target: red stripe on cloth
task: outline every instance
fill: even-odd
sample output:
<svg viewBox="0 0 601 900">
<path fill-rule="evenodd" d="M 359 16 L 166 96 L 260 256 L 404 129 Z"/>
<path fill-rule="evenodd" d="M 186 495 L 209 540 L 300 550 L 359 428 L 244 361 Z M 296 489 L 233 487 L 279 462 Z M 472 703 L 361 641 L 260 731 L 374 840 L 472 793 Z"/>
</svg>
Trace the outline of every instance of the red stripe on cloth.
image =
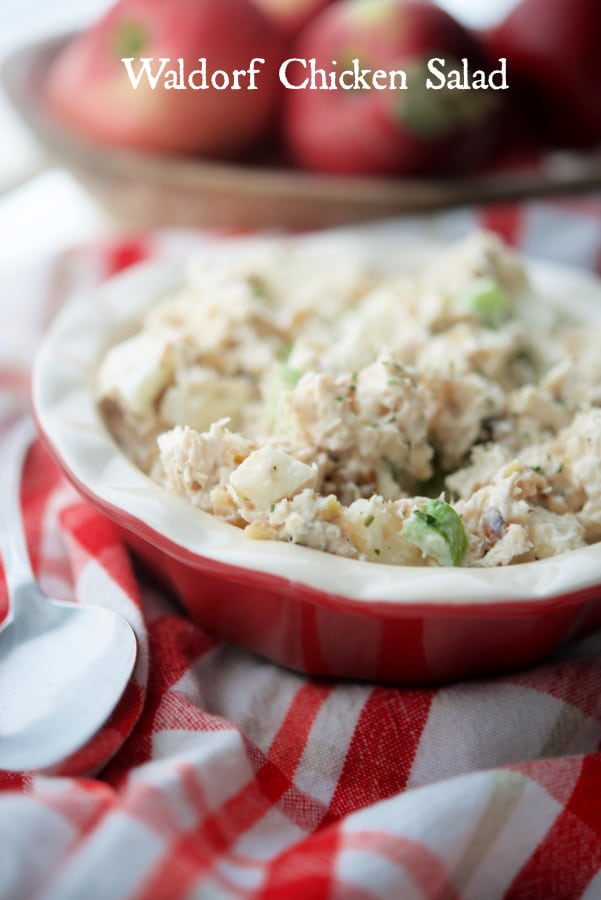
<svg viewBox="0 0 601 900">
<path fill-rule="evenodd" d="M 163 896 L 182 897 L 188 894 L 200 876 L 206 875 L 220 856 L 242 833 L 250 829 L 271 807 L 271 803 L 258 789 L 258 782 L 251 780 L 245 787 L 219 809 L 205 817 L 198 827 L 187 831 L 175 832 L 174 839 L 168 847 L 164 856 L 136 896 L 137 900 L 152 900 Z M 204 795 L 196 773 L 190 772 L 187 781 L 188 797 L 197 804 L 197 813 L 203 813 L 205 805 Z M 170 895 L 162 893 L 167 885 L 171 891 Z M 196 782 L 194 790 L 190 790 L 191 779 Z"/>
<path fill-rule="evenodd" d="M 216 642 L 190 621 L 173 614 L 168 614 L 154 619 L 149 625 L 148 630 L 151 656 L 153 663 L 149 676 L 149 693 L 161 697 L 179 681 L 202 656 L 214 648 Z M 162 728 L 178 727 L 177 720 L 173 723 L 167 715 L 159 722 Z M 175 698 L 180 697 L 189 702 L 185 695 L 180 695 L 178 691 L 173 691 Z M 232 728 L 228 722 L 222 726 Z M 206 712 L 199 709 L 205 716 Z"/>
<path fill-rule="evenodd" d="M 30 391 L 30 372 L 26 370 L 9 366 L 0 365 L 0 391 L 11 393 L 15 391 L 28 395 Z"/>
<path fill-rule="evenodd" d="M 413 690 L 401 691 L 384 688 L 376 688 L 366 702 L 358 721 L 338 784 L 328 810 L 327 821 L 332 820 L 397 793 L 405 788 L 419 742 L 425 726 L 435 692 L 426 690 Z"/>
<path fill-rule="evenodd" d="M 209 810 L 209 805 L 206 798 L 205 791 L 198 777 L 198 773 L 189 761 L 177 763 L 176 768 L 179 775 L 189 803 L 196 809 L 199 814 L 203 814 Z"/>
<path fill-rule="evenodd" d="M 27 774 L 12 772 L 7 772 L 0 769 L 0 792 L 5 791 L 14 791 L 27 792 L 31 790 L 33 778 L 31 774 Z"/>
<path fill-rule="evenodd" d="M 574 790 L 566 806 L 547 833 L 544 839 L 514 880 L 507 893 L 505 900 L 521 900 L 526 897 L 557 898 L 575 898 L 580 897 L 592 878 L 601 869 L 601 823 L 599 793 L 601 781 L 601 754 L 584 757 L 581 773 Z"/>
<path fill-rule="evenodd" d="M 36 792 L 38 799 L 43 800 L 45 806 L 54 810 L 67 819 L 78 832 L 76 842 L 68 848 L 71 856 L 90 833 L 99 826 L 105 815 L 119 803 L 117 796 L 111 788 L 102 782 L 84 778 L 78 778 L 68 782 L 59 790 L 49 790 L 44 782 Z"/>
<path fill-rule="evenodd" d="M 126 238 L 121 238 L 113 243 L 107 243 L 101 249 L 103 257 L 105 277 L 109 277 L 133 265 L 151 258 L 154 254 L 152 239 L 150 235 L 133 235 Z"/>
<path fill-rule="evenodd" d="M 197 827 L 180 835 L 170 847 L 168 853 L 139 894 L 138 900 L 154 900 L 167 885 L 171 886 L 173 896 L 184 896 L 203 873 L 209 871 L 219 857 L 227 854 L 240 837 L 252 829 L 269 810 L 280 804 L 284 795 L 291 794 L 286 809 L 288 814 L 304 819 L 311 801 L 303 805 L 301 793 L 295 789 L 292 780 L 308 739 L 315 718 L 324 701 L 331 691 L 331 687 L 310 682 L 301 687 L 295 696 L 279 729 L 272 742 L 267 759 L 248 743 L 249 759 L 260 762 L 253 779 L 219 808 L 206 815 L 206 803 L 203 789 L 196 772 L 191 767 L 186 770 L 187 797 L 203 820 Z M 231 858 L 245 865 L 254 864 L 253 860 L 232 853 Z M 317 804 L 320 819 L 326 810 Z M 215 878 L 222 878 L 213 872 Z"/>
<path fill-rule="evenodd" d="M 565 811 L 575 815 L 596 834 L 597 838 L 601 838 L 601 824 L 599 787 L 601 784 L 601 753 L 586 756 L 583 761 L 582 771 L 574 792 Z M 601 863 L 601 842 L 599 842 L 596 856 L 599 863 Z"/>
<path fill-rule="evenodd" d="M 340 834 L 338 826 L 332 826 L 313 834 L 280 855 L 266 867 L 265 878 L 265 886 L 255 895 L 257 900 L 279 900 L 284 897 L 288 900 L 315 900 L 332 897 L 332 886 L 335 881 L 335 862 L 340 843 Z"/>
<path fill-rule="evenodd" d="M 157 785 L 134 781 L 128 785 L 124 797 L 124 808 L 134 817 L 141 820 L 167 839 L 176 838 L 175 844 L 169 846 L 166 858 L 158 864 L 150 879 L 136 896 L 153 898 L 160 896 L 180 896 L 179 891 L 196 880 L 199 872 L 208 870 L 214 858 L 211 846 L 192 839 L 191 846 L 179 839 L 182 834 L 181 811 L 177 811 L 177 803 L 181 801 L 177 795 L 185 795 L 188 809 L 193 808 L 200 817 L 210 812 L 203 788 L 199 781 L 197 772 L 189 761 L 173 763 L 169 784 Z M 163 894 L 165 886 L 174 893 Z M 176 799 L 171 798 L 175 793 Z"/>
<path fill-rule="evenodd" d="M 180 820 L 171 798 L 171 790 L 165 789 L 161 786 L 143 782 L 134 782 L 127 786 L 124 801 L 124 807 L 133 817 L 144 822 L 146 826 L 151 827 L 158 833 L 170 839 L 180 831 Z M 174 768 L 174 775 L 173 782 L 184 781 L 182 774 L 183 764 L 176 764 Z"/>
<path fill-rule="evenodd" d="M 267 866 L 265 886 L 256 896 L 256 900 L 277 900 L 282 897 L 292 900 L 318 900 L 342 896 L 346 900 L 378 897 L 377 887 L 371 892 L 338 878 L 336 870 L 336 858 L 346 851 L 368 852 L 383 857 L 404 870 L 426 898 L 440 898 L 446 900 L 459 900 L 459 896 L 450 882 L 446 868 L 439 858 L 424 845 L 408 838 L 370 830 L 347 832 L 334 824 L 308 837 L 280 855 Z"/>
<path fill-rule="evenodd" d="M 54 491 L 63 483 L 63 479 L 57 467 L 52 463 L 46 449 L 37 441 L 30 449 L 26 461 L 21 492 L 22 507 L 25 519 L 31 562 L 35 572 L 39 574 L 43 561 L 43 530 L 47 507 Z"/>
<path fill-rule="evenodd" d="M 118 704 L 108 720 L 99 732 L 82 748 L 62 762 L 57 769 L 57 774 L 68 775 L 75 773 L 96 772 L 100 767 L 104 767 L 124 743 L 138 719 L 144 702 L 145 690 L 132 678 Z"/>
<path fill-rule="evenodd" d="M 294 773 L 304 752 L 314 722 L 323 704 L 332 692 L 333 687 L 322 683 L 306 682 L 297 692 L 277 733 L 273 740 L 268 753 L 269 762 L 278 767 L 289 780 L 293 781 Z"/>
<path fill-rule="evenodd" d="M 524 214 L 523 207 L 517 204 L 503 204 L 484 207 L 477 211 L 477 219 L 483 228 L 494 231 L 507 243 L 512 246 L 517 247 L 521 245 L 522 234 L 524 222 Z"/>
<path fill-rule="evenodd" d="M 559 802 L 562 806 L 566 805 L 573 792 L 581 772 L 582 762 L 582 757 L 557 757 L 510 765 L 508 768 L 520 772 L 531 780 L 537 782 L 548 794 Z"/>
<path fill-rule="evenodd" d="M 547 666 L 511 676 L 503 680 L 507 683 L 520 685 L 556 698 L 578 709 L 588 717 L 601 720 L 601 662 L 593 660 L 573 660 L 553 666 Z"/>
<path fill-rule="evenodd" d="M 129 556 L 114 524 L 84 501 L 67 506 L 61 513 L 60 521 L 66 533 L 75 543 L 71 548 L 75 569 L 82 568 L 88 560 L 92 559 L 104 569 L 116 583 L 128 596 L 136 606 L 140 606 L 138 584 L 133 572 Z"/>
<path fill-rule="evenodd" d="M 261 761 L 255 771 L 255 781 L 245 787 L 205 821 L 202 826 L 202 834 L 216 850 L 222 851 L 228 848 L 245 832 L 252 828 L 263 814 L 279 803 L 287 792 L 293 792 L 293 799 L 285 811 L 304 821 L 307 808 L 315 808 L 311 802 L 305 805 L 299 803 L 301 793 L 296 790 L 293 783 L 294 773 L 302 757 L 315 717 L 332 688 L 308 682 L 299 689 L 277 734 L 264 761 L 260 753 L 248 746 L 249 756 L 253 761 Z M 323 816 L 324 808 L 317 803 L 318 810 Z M 314 828 L 318 823 L 312 822 Z"/>
<path fill-rule="evenodd" d="M 184 693 L 176 691 L 169 691 L 163 695 L 162 691 L 158 694 L 154 694 L 154 698 L 151 696 L 147 705 L 149 713 L 154 712 L 151 723 L 143 723 L 144 725 L 149 724 L 148 731 L 155 734 L 163 731 L 182 730 L 193 732 L 211 732 L 236 729 L 230 723 L 218 716 L 214 716 L 195 706 Z M 158 701 L 158 706 L 153 705 L 153 699 Z"/>
<path fill-rule="evenodd" d="M 391 835 L 385 831 L 370 831 L 342 832 L 341 852 L 347 849 L 370 852 L 384 857 L 397 866 L 402 867 L 426 898 L 438 898 L 446 900 L 460 900 L 460 896 L 452 885 L 446 868 L 439 858 L 424 844 L 403 836 Z"/>
</svg>

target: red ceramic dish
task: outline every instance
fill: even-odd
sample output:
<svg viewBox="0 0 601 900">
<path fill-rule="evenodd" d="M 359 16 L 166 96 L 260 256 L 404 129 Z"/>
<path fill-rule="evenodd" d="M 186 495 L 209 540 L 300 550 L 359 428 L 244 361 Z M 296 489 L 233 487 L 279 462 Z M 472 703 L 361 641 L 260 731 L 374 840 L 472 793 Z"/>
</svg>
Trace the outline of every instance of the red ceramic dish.
<svg viewBox="0 0 601 900">
<path fill-rule="evenodd" d="M 181 279 L 180 272 L 164 266 L 142 266 L 119 277 L 99 291 L 94 300 L 67 308 L 51 328 L 36 360 L 33 384 L 34 407 L 41 434 L 53 455 L 78 490 L 117 524 L 129 545 L 155 575 L 177 593 L 191 617 L 213 634 L 248 648 L 285 666 L 313 674 L 411 684 L 425 684 L 518 669 L 542 660 L 563 642 L 601 626 L 601 543 L 539 562 L 494 569 L 407 568 L 344 559 L 295 545 L 247 539 L 241 531 L 168 494 L 136 469 L 117 447 L 100 419 L 94 401 L 93 384 L 96 365 L 105 348 L 132 330 L 141 313 Z M 594 278 L 556 267 L 532 265 L 531 274 L 537 289 L 555 305 L 569 302 L 571 312 L 601 318 L 601 286 Z"/>
</svg>

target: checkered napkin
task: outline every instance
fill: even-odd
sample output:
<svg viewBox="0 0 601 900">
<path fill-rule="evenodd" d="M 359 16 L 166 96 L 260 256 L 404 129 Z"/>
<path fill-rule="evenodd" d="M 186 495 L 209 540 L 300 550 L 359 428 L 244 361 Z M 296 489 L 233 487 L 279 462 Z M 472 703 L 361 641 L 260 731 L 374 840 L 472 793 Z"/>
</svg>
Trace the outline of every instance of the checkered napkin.
<svg viewBox="0 0 601 900">
<path fill-rule="evenodd" d="M 53 774 L 0 774 L 0 895 L 1 899 L 90 900 L 208 898 L 403 900 L 601 898 L 601 633 L 585 639 L 542 666 L 513 676 L 430 689 L 408 689 L 322 680 L 293 673 L 216 640 L 183 617 L 131 561 L 112 524 L 79 498 L 38 444 L 30 453 L 21 490 L 32 561 L 44 587 L 55 596 L 88 604 L 104 604 L 122 613 L 135 629 L 141 650 L 131 685 L 110 721 L 89 745 Z M 495 229 L 530 254 L 601 269 L 601 199 L 591 199 L 461 212 L 425 220 L 403 220 L 398 231 L 452 239 L 479 222 Z M 171 232 L 71 252 L 55 265 L 43 284 L 75 291 L 141 258 L 186 255 L 199 237 Z M 19 406 L 28 382 L 7 348 L 0 370 L 0 396 L 4 413 Z M 27 322 L 32 342 L 60 297 L 56 290 L 39 291 L 39 278 Z M 14 348 L 15 310 L 10 287 L 3 284 L 0 310 L 13 319 L 10 345 Z M 18 297 L 24 310 L 28 294 L 23 281 Z"/>
</svg>

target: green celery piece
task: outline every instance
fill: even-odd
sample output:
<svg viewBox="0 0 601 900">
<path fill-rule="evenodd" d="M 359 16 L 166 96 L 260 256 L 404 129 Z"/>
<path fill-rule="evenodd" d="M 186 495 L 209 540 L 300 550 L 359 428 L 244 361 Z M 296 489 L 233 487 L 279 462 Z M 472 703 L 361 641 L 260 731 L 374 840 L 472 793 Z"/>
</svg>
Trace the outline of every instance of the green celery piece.
<svg viewBox="0 0 601 900">
<path fill-rule="evenodd" d="M 459 301 L 478 315 L 487 327 L 496 328 L 505 320 L 511 317 L 513 311 L 511 302 L 504 290 L 496 280 L 490 277 L 485 276 L 476 278 L 466 286 L 459 296 Z"/>
<path fill-rule="evenodd" d="M 425 554 L 430 556 L 443 566 L 459 566 L 467 549 L 468 543 L 462 519 L 450 505 L 441 500 L 434 499 L 428 501 L 425 506 L 414 510 L 402 529 L 402 535 Z"/>
<path fill-rule="evenodd" d="M 275 364 L 273 372 L 274 381 L 279 385 L 281 389 L 290 389 L 294 388 L 302 376 L 302 372 L 290 366 L 283 362 L 279 362 Z"/>
<path fill-rule="evenodd" d="M 293 389 L 301 378 L 303 373 L 283 362 L 279 362 L 274 365 L 269 377 L 266 388 L 265 399 L 266 406 L 275 431 L 280 434 L 287 431 L 288 425 L 283 409 L 282 394 L 286 391 Z"/>
</svg>

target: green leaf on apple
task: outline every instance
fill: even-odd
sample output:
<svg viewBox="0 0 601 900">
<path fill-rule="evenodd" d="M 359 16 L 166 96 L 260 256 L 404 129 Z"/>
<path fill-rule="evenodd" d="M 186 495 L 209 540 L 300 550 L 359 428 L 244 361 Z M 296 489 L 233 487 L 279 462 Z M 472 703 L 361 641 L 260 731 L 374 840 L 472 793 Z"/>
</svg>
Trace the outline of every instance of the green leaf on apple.
<svg viewBox="0 0 601 900">
<path fill-rule="evenodd" d="M 410 133 L 424 140 L 435 140 L 452 133 L 470 124 L 489 112 L 491 105 L 496 104 L 496 99 L 490 97 L 487 91 L 474 89 L 458 90 L 447 87 L 437 90 L 428 89 L 427 81 L 430 76 L 427 60 L 419 60 L 406 68 L 407 78 L 407 89 L 400 98 L 398 113 L 400 120 Z M 459 62 L 447 56 L 445 68 L 447 72 L 459 68 Z"/>
<path fill-rule="evenodd" d="M 144 24 L 134 19 L 124 19 L 118 25 L 115 32 L 113 42 L 113 47 L 119 58 L 127 58 L 136 57 L 140 55 L 147 43 L 148 35 L 148 31 Z"/>
<path fill-rule="evenodd" d="M 396 14 L 395 5 L 388 0 L 353 0 L 348 4 L 349 16 L 352 23 L 360 27 L 365 26 L 377 26 L 381 24 L 385 25 L 393 22 Z"/>
</svg>

